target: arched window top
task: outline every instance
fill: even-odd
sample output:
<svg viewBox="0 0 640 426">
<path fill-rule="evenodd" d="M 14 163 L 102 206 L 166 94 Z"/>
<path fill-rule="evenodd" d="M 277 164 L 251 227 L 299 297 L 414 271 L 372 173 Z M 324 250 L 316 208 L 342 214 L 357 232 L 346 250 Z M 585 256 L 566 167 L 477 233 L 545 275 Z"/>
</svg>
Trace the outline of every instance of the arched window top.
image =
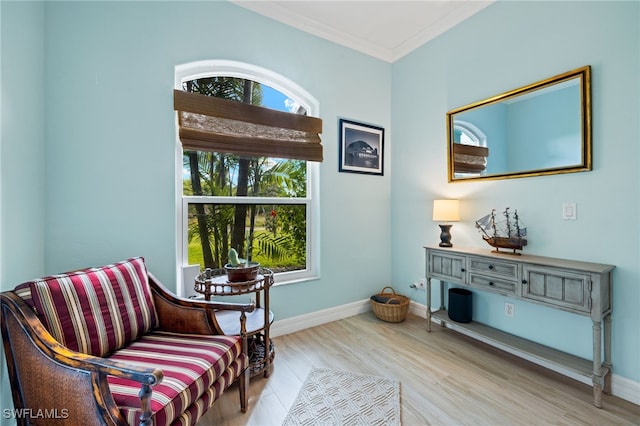
<svg viewBox="0 0 640 426">
<path fill-rule="evenodd" d="M 254 65 L 237 61 L 225 60 L 204 60 L 178 65 L 175 68 L 175 83 L 174 88 L 181 91 L 184 82 L 200 78 L 213 77 L 220 76 L 240 78 L 255 81 L 270 87 L 293 99 L 298 103 L 307 111 L 307 115 L 315 117 L 319 117 L 319 102 L 304 89 L 292 81 L 270 70 Z"/>
<path fill-rule="evenodd" d="M 178 113 L 179 137 L 184 147 L 192 149 L 224 152 L 228 153 L 298 159 L 322 162 L 323 152 L 321 142 L 322 120 L 310 114 L 318 110 L 318 102 L 299 86 L 285 78 L 263 68 L 236 62 L 214 60 L 197 62 L 176 67 L 175 83 L 180 85 L 174 92 L 174 108 Z M 227 99 L 227 93 L 221 93 L 222 96 L 193 92 L 189 85 L 202 80 L 207 88 L 210 83 L 206 80 L 229 79 L 251 85 L 255 83 L 283 97 L 283 106 L 287 104 L 287 110 L 253 105 L 240 99 Z"/>
<path fill-rule="evenodd" d="M 454 123 L 454 141 L 457 143 L 461 143 L 467 145 L 486 147 L 487 145 L 487 139 L 485 134 L 476 126 L 468 122 L 459 120 L 456 119 Z"/>
</svg>

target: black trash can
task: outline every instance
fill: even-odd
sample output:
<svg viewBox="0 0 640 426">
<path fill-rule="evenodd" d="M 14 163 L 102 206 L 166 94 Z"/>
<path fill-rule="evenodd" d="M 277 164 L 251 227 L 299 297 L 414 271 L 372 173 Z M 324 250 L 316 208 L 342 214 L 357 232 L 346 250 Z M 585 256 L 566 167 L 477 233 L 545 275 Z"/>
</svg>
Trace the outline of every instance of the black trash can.
<svg viewBox="0 0 640 426">
<path fill-rule="evenodd" d="M 449 288 L 448 309 L 448 315 L 451 320 L 462 323 L 468 323 L 472 321 L 472 292 L 468 290 L 459 288 Z"/>
</svg>

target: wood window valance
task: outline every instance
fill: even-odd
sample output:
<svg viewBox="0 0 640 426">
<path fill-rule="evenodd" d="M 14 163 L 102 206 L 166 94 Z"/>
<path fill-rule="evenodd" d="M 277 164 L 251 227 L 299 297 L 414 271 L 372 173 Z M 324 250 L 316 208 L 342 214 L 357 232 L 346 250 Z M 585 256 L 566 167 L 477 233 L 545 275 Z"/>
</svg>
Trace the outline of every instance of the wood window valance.
<svg viewBox="0 0 640 426">
<path fill-rule="evenodd" d="M 174 109 L 178 112 L 179 136 L 184 149 L 221 152 L 249 156 L 265 156 L 279 158 L 299 159 L 310 161 L 322 161 L 323 153 L 320 136 L 322 132 L 322 119 L 293 113 L 283 112 L 231 100 L 178 90 L 174 90 Z"/>
<path fill-rule="evenodd" d="M 485 147 L 467 145 L 458 143 L 453 143 L 454 163 L 454 171 L 460 173 L 478 173 L 483 172 L 486 168 L 486 159 L 489 154 L 489 149 Z"/>
</svg>

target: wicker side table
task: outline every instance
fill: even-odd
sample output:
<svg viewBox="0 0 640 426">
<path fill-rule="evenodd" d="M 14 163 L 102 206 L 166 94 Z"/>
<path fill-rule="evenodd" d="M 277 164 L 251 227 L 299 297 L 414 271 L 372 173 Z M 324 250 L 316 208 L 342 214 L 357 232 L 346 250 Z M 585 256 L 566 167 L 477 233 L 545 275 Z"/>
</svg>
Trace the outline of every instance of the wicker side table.
<svg viewBox="0 0 640 426">
<path fill-rule="evenodd" d="M 251 313 L 247 314 L 246 327 L 247 340 L 249 345 L 248 350 L 250 358 L 250 376 L 254 377 L 262 373 L 266 378 L 271 374 L 273 360 L 275 356 L 275 349 L 270 337 L 270 327 L 273 321 L 273 314 L 269 308 L 269 289 L 274 284 L 273 272 L 266 268 L 260 268 L 256 278 L 245 282 L 229 282 L 225 269 L 214 269 L 200 274 L 195 278 L 194 290 L 203 295 L 208 302 L 213 296 L 228 296 L 255 295 L 256 309 Z M 221 311 L 216 313 L 216 319 L 226 335 L 240 335 L 239 322 L 240 312 L 230 311 Z"/>
</svg>

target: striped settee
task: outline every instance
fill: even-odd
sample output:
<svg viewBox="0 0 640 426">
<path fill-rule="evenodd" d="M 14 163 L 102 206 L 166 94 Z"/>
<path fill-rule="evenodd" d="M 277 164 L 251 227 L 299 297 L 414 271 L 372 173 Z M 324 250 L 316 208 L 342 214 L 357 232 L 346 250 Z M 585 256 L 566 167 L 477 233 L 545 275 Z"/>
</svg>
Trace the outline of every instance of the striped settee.
<svg viewBox="0 0 640 426">
<path fill-rule="evenodd" d="M 245 329 L 246 313 L 253 311 L 254 305 L 195 301 L 175 297 L 147 270 L 143 258 L 137 257 L 118 263 L 32 280 L 0 294 L 2 313 L 2 333 L 16 417 L 19 424 L 96 425 L 193 425 L 231 384 L 238 380 L 241 411 L 246 412 L 249 375 Z M 216 319 L 216 311 L 230 309 L 238 312 L 241 336 L 227 336 L 222 333 Z"/>
</svg>

